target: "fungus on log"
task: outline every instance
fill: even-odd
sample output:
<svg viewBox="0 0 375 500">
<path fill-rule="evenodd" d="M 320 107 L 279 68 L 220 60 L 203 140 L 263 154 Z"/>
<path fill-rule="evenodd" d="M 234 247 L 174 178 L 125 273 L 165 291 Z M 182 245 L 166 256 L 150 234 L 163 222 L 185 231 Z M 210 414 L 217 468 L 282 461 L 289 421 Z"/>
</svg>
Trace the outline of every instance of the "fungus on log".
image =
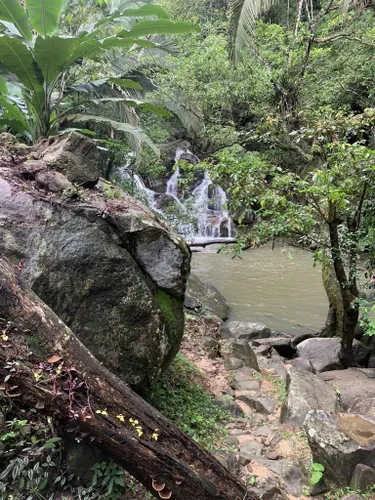
<svg viewBox="0 0 375 500">
<path fill-rule="evenodd" d="M 136 394 L 123 382 L 104 367 L 83 345 L 72 332 L 30 289 L 20 283 L 12 266 L 5 260 L 0 260 L 0 328 L 6 332 L 7 341 L 2 343 L 0 351 L 0 377 L 8 388 L 16 387 L 24 405 L 41 408 L 59 423 L 75 426 L 76 432 L 87 435 L 112 458 L 123 466 L 135 477 L 157 498 L 171 498 L 177 500 L 243 500 L 246 494 L 245 489 L 221 464 L 155 409 Z M 246 498 L 250 500 L 259 498 L 248 491 Z M 158 433 L 158 439 L 153 438 L 156 428 Z"/>
</svg>

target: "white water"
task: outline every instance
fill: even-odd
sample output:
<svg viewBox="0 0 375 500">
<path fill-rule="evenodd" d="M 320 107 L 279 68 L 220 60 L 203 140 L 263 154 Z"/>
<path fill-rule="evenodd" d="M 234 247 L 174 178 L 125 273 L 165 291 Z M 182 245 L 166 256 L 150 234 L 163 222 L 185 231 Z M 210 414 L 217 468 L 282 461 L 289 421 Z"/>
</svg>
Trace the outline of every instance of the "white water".
<svg viewBox="0 0 375 500">
<path fill-rule="evenodd" d="M 175 201 L 181 205 L 183 205 L 182 204 L 178 198 L 178 185 L 180 173 L 179 167 L 177 167 L 177 168 L 173 174 L 167 182 L 166 190 L 166 194 L 172 197 Z"/>
<path fill-rule="evenodd" d="M 134 174 L 133 178 L 136 185 L 137 190 L 144 193 L 146 196 L 149 202 L 150 207 L 154 208 L 155 210 L 155 201 L 156 193 L 150 189 L 147 188 L 144 183 L 141 177 L 136 174 Z"/>
<path fill-rule="evenodd" d="M 231 222 L 226 206 L 227 200 L 226 194 L 220 186 L 214 186 L 207 171 L 201 184 L 195 188 L 192 194 L 195 198 L 196 213 L 199 225 L 199 231 L 196 237 L 201 238 L 220 238 L 221 236 L 232 237 Z M 211 193 L 210 197 L 210 188 L 212 185 Z"/>
<path fill-rule="evenodd" d="M 227 208 L 227 198 L 224 191 L 220 186 L 214 186 L 207 172 L 206 172 L 202 181 L 192 192 L 192 196 L 189 201 L 193 208 L 194 216 L 197 220 L 198 224 L 198 231 L 196 231 L 191 223 L 181 220 L 178 229 L 185 238 L 191 239 L 208 238 L 212 239 L 226 237 L 232 237 L 232 223 Z M 185 204 L 185 200 L 179 198 L 179 182 L 181 174 L 179 167 L 177 167 L 172 176 L 168 179 L 166 187 L 166 195 L 174 199 L 188 220 L 188 210 Z M 141 178 L 136 173 L 133 177 L 138 190 L 146 195 L 150 207 L 160 213 L 163 212 L 156 207 L 157 193 L 147 188 Z M 175 164 L 181 159 L 185 159 L 193 163 L 198 163 L 199 159 L 187 149 L 178 148 L 176 152 L 175 159 Z"/>
</svg>

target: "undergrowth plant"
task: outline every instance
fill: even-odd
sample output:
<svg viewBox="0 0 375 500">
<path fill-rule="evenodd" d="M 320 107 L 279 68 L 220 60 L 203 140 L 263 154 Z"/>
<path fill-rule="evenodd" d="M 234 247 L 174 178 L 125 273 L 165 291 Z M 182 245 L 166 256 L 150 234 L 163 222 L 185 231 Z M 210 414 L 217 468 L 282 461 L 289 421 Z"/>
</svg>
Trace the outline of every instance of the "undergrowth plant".
<svg viewBox="0 0 375 500">
<path fill-rule="evenodd" d="M 187 433 L 202 446 L 209 449 L 224 442 L 227 435 L 223 422 L 229 419 L 229 414 L 215 404 L 213 397 L 207 392 L 201 384 L 201 372 L 182 355 L 178 354 L 170 367 L 157 383 L 152 385 L 148 397 L 151 404 L 163 412 L 165 416 L 175 422 L 177 426 Z"/>
<path fill-rule="evenodd" d="M 313 485 L 317 484 L 322 480 L 325 468 L 322 464 L 314 462 L 311 465 L 311 473 L 310 484 Z"/>
<path fill-rule="evenodd" d="M 131 52 L 135 47 L 154 48 L 158 45 L 143 37 L 151 34 L 186 33 L 199 30 L 191 24 L 170 21 L 165 9 L 148 3 L 138 8 L 118 8 L 83 29 L 75 35 L 60 34 L 60 21 L 64 8 L 64 0 L 24 0 L 25 9 L 18 0 L 0 0 L 0 48 L 1 58 L 0 91 L 0 126 L 6 126 L 14 132 L 20 134 L 34 144 L 41 138 L 57 134 L 62 122 L 98 122 L 143 140 L 156 150 L 152 141 L 135 126 L 93 114 L 83 115 L 76 111 L 89 103 L 97 105 L 115 103 L 131 108 L 138 107 L 166 116 L 171 114 L 149 103 L 124 97 L 123 89 L 142 90 L 142 86 L 130 78 L 124 78 L 120 75 L 106 74 L 103 61 L 109 51 Z M 99 79 L 92 81 L 79 81 L 75 86 L 67 85 L 72 68 L 82 65 L 87 60 L 101 62 L 103 69 Z M 68 103 L 66 97 L 73 92 L 84 97 L 77 103 Z M 119 89 L 117 93 L 110 95 L 101 92 L 103 86 Z M 122 21 L 129 19 L 138 20 L 130 29 L 125 29 Z"/>
<path fill-rule="evenodd" d="M 5 500 L 21 492 L 25 492 L 27 500 L 42 498 L 50 480 L 56 476 L 57 466 L 55 459 L 59 460 L 61 438 L 57 437 L 49 437 L 50 429 L 36 422 L 14 418 L 6 423 L 6 432 L 0 435 L 0 441 L 2 445 L 0 453 L 0 490 L 2 494 L 1 498 Z M 64 481 L 60 475 L 61 489 L 64 490 Z"/>
<path fill-rule="evenodd" d="M 51 420 L 34 409 L 27 413 L 14 408 L 5 412 L 10 420 L 1 423 L 3 414 L 0 412 L 0 500 L 68 500 L 72 498 L 76 500 L 117 500 L 124 497 L 126 492 L 136 495 L 141 487 L 139 483 L 119 465 L 111 460 L 96 463 L 92 468 L 92 479 L 84 480 L 73 472 L 68 470 L 63 451 L 63 440 L 54 434 Z M 19 413 L 28 418 L 18 419 Z M 145 498 L 149 498 L 147 492 Z"/>
</svg>

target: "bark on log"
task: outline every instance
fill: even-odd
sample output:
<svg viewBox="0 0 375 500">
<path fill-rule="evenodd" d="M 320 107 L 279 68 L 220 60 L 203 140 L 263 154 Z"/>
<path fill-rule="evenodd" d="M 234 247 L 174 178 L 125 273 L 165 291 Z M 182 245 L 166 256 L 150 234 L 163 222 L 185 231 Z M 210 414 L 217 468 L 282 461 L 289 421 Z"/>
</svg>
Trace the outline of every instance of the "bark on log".
<svg viewBox="0 0 375 500">
<path fill-rule="evenodd" d="M 228 244 L 237 243 L 237 239 L 235 238 L 228 238 L 222 237 L 224 238 L 199 238 L 195 240 L 190 241 L 186 241 L 186 244 L 190 247 L 204 247 L 204 249 L 207 245 L 220 244 Z"/>
<path fill-rule="evenodd" d="M 11 375 L 4 386 L 16 387 L 24 405 L 40 408 L 59 422 L 72 427 L 84 436 L 88 436 L 110 456 L 140 481 L 158 499 L 159 495 L 152 486 L 152 480 L 166 484 L 163 493 L 172 492 L 172 500 L 232 500 L 257 499 L 255 494 L 245 492 L 245 488 L 215 459 L 102 365 L 83 345 L 72 332 L 30 289 L 20 283 L 17 272 L 8 262 L 0 259 L 0 309 L 2 336 L 0 340 L 0 376 L 2 381 Z M 129 419 L 138 420 L 140 427 L 138 431 Z M 157 428 L 158 440 L 152 437 Z"/>
</svg>

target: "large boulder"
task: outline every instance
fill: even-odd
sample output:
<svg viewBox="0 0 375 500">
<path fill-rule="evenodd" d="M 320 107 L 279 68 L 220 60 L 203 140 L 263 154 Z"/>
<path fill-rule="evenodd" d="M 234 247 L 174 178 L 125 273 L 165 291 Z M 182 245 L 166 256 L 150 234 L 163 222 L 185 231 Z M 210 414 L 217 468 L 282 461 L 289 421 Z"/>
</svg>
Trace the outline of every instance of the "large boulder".
<svg viewBox="0 0 375 500">
<path fill-rule="evenodd" d="M 83 191 L 74 187 L 75 196 L 69 198 L 57 192 L 39 192 L 36 178 L 42 172 L 53 173 L 49 166 L 38 161 L 38 166 L 20 165 L 15 168 L 0 167 L 0 252 L 17 265 L 20 283 L 29 285 L 78 336 L 97 358 L 131 385 L 137 387 L 156 379 L 168 365 L 178 351 L 184 328 L 183 303 L 185 284 L 189 270 L 190 254 L 183 241 L 163 224 L 143 205 L 118 189 L 111 189 L 110 200 L 99 188 Z M 30 336 L 31 351 L 43 350 L 43 346 L 36 345 Z M 48 150 L 43 150 L 44 157 L 48 156 Z"/>
<path fill-rule="evenodd" d="M 248 322 L 231 321 L 224 324 L 221 329 L 222 335 L 224 338 L 241 340 L 245 340 L 249 341 L 255 339 L 267 338 L 271 336 L 271 330 L 264 325 L 265 324 Z"/>
<path fill-rule="evenodd" d="M 196 276 L 191 274 L 188 279 L 184 304 L 187 309 L 191 309 L 197 311 L 214 315 L 223 320 L 227 319 L 229 314 L 230 308 L 224 296 L 213 286 L 203 281 Z"/>
<path fill-rule="evenodd" d="M 287 397 L 283 405 L 280 418 L 281 422 L 290 425 L 302 427 L 309 411 L 315 409 L 322 409 L 328 412 L 334 412 L 336 407 L 336 395 L 335 390 L 312 373 L 302 370 L 293 368 L 288 371 L 287 380 Z"/>
<path fill-rule="evenodd" d="M 351 479 L 358 463 L 374 468 L 375 464 L 375 421 L 358 415 L 346 414 L 339 413 L 335 415 L 319 410 L 311 410 L 307 416 L 305 423 L 305 427 L 314 462 L 322 464 L 324 468 L 324 478 L 340 486 L 350 485 Z"/>
<path fill-rule="evenodd" d="M 345 370 L 337 370 L 320 374 L 319 377 L 328 384 L 332 386 L 338 395 L 341 409 L 346 412 L 355 413 L 375 417 L 375 369 L 355 368 L 350 368 Z"/>
<path fill-rule="evenodd" d="M 309 360 L 315 372 L 317 373 L 344 368 L 339 358 L 339 353 L 341 345 L 341 342 L 339 338 L 312 338 L 302 341 L 297 347 L 297 357 L 303 358 Z M 353 348 L 354 360 L 361 365 L 365 366 L 370 356 L 370 350 L 360 342 L 354 339 Z"/>
<path fill-rule="evenodd" d="M 72 133 L 48 138 L 38 145 L 38 153 L 41 159 L 53 169 L 62 174 L 71 182 L 87 187 L 92 187 L 98 182 L 103 164 L 103 159 L 93 140 L 83 135 L 73 131 Z"/>
</svg>

